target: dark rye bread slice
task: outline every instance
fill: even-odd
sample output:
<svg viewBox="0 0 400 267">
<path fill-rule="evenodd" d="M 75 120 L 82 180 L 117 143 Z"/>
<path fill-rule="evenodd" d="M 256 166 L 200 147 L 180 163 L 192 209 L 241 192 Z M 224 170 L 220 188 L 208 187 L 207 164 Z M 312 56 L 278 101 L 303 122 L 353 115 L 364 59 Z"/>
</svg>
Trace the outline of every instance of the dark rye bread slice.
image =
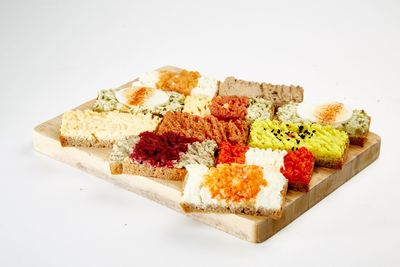
<svg viewBox="0 0 400 267">
<path fill-rule="evenodd" d="M 139 175 L 141 176 L 157 178 L 169 180 L 183 181 L 186 175 L 187 171 L 183 168 L 176 168 L 158 167 L 154 167 L 147 164 L 139 164 L 131 162 L 125 161 L 122 163 L 110 163 L 110 169 L 111 173 L 116 175 L 121 174 Z"/>
<path fill-rule="evenodd" d="M 220 87 L 217 95 L 224 96 L 232 95 L 237 96 L 244 96 L 252 98 L 261 97 L 268 100 L 272 101 L 275 107 L 279 107 L 290 102 L 299 103 L 303 101 L 304 90 L 301 86 L 287 85 L 276 85 L 268 83 L 261 83 L 255 82 L 236 79 L 235 77 L 227 77 Z"/>
<path fill-rule="evenodd" d="M 194 212 L 203 212 L 226 213 L 231 213 L 243 215 L 264 216 L 269 217 L 273 219 L 279 219 L 282 215 L 285 206 L 287 189 L 288 187 L 287 182 L 283 189 L 281 190 L 282 202 L 281 208 L 278 210 L 272 210 L 260 207 L 257 208 L 253 205 L 244 205 L 238 206 L 226 205 L 226 206 L 222 204 L 218 205 L 213 204 L 208 205 L 205 207 L 200 207 L 190 203 L 185 202 L 181 202 L 180 204 L 182 208 L 185 213 Z"/>
<path fill-rule="evenodd" d="M 261 88 L 262 88 L 263 96 L 264 98 L 272 101 L 276 107 L 279 107 L 285 104 L 292 102 L 297 103 L 301 103 L 303 100 L 304 89 L 300 86 L 288 85 L 290 86 L 284 85 L 276 85 L 268 83 L 262 83 Z"/>
<path fill-rule="evenodd" d="M 236 79 L 237 78 L 230 76 L 232 77 L 227 77 L 223 83 L 221 83 L 219 88 L 218 95 L 221 96 L 245 96 L 251 98 L 262 97 L 263 95 L 261 88 L 261 84 L 256 82 L 247 81 Z"/>
</svg>

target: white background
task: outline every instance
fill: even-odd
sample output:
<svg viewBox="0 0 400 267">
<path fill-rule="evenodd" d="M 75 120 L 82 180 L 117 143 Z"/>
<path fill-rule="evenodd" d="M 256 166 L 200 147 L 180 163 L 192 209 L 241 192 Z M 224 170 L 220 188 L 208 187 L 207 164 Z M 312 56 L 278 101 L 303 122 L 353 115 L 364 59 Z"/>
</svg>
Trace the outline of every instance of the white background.
<svg viewBox="0 0 400 267">
<path fill-rule="evenodd" d="M 322 2 L 250 1 L 198 2 L 180 1 L 0 1 L 0 86 L 1 94 L 0 115 L 0 266 L 141 266 L 158 264 L 164 266 L 278 266 L 399 266 L 400 229 L 399 159 L 400 47 L 400 1 L 336 1 Z M 115 87 L 147 71 L 165 65 L 173 65 L 195 70 L 220 79 L 232 74 L 243 79 L 305 86 L 305 98 L 342 100 L 367 110 L 373 117 L 371 129 L 381 135 L 383 141 L 380 159 L 277 234 L 262 244 L 251 244 L 199 223 L 176 212 L 34 152 L 32 148 L 31 133 L 34 126 L 94 97 L 98 89 Z"/>
</svg>

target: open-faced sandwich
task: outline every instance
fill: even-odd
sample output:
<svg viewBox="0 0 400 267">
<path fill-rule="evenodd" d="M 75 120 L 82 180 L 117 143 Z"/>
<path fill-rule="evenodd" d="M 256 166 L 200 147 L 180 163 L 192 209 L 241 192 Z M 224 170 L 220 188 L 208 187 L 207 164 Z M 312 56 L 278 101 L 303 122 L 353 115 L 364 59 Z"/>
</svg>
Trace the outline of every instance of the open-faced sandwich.
<svg viewBox="0 0 400 267">
<path fill-rule="evenodd" d="M 132 136 L 119 141 L 113 146 L 110 158 L 110 169 L 112 174 L 128 174 L 145 176 L 173 180 L 183 180 L 186 174 L 185 166 L 189 164 L 202 164 L 205 166 L 214 166 L 214 154 L 217 147 L 216 143 L 212 140 L 208 140 L 201 142 L 193 138 L 184 137 L 172 132 L 168 132 L 159 135 L 152 132 L 144 132 L 136 136 Z"/>
<path fill-rule="evenodd" d="M 207 168 L 209 167 L 199 164 L 193 164 L 185 166 L 188 172 L 185 180 L 183 192 L 181 200 L 181 206 L 185 212 L 229 212 L 238 214 L 259 215 L 277 218 L 281 216 L 285 202 L 285 198 L 287 190 L 287 181 L 281 173 L 269 171 L 259 166 L 233 163 L 231 164 L 219 164 L 215 167 Z"/>
<path fill-rule="evenodd" d="M 251 126 L 249 141 L 249 146 L 252 147 L 278 149 L 289 151 L 293 151 L 305 146 L 315 157 L 317 165 L 330 168 L 341 168 L 345 161 L 349 143 L 348 135 L 344 131 L 338 130 L 328 125 L 302 123 L 282 122 L 271 120 L 256 120 Z"/>
<path fill-rule="evenodd" d="M 227 142 L 222 142 L 218 147 L 218 156 L 215 164 L 225 164 L 236 163 L 241 164 L 254 165 L 262 167 L 266 170 L 273 172 L 281 172 L 289 182 L 289 189 L 306 192 L 309 191 L 310 182 L 314 166 L 315 159 L 311 152 L 304 147 L 302 147 L 298 150 L 290 151 L 275 149 L 277 150 L 255 148 L 243 145 L 235 144 L 231 144 Z"/>
<path fill-rule="evenodd" d="M 135 114 L 140 113 L 150 113 L 156 115 L 164 115 L 167 111 L 178 112 L 182 110 L 185 97 L 181 94 L 173 92 L 167 92 L 162 90 L 149 87 L 124 87 L 126 88 L 117 89 L 101 90 L 98 94 L 97 98 L 92 108 L 94 111 L 101 112 L 115 111 L 131 113 Z"/>
<path fill-rule="evenodd" d="M 203 95 L 211 97 L 214 97 L 217 93 L 219 85 L 219 81 L 213 78 L 203 76 L 197 71 L 191 71 L 183 69 L 171 68 L 163 68 L 161 69 L 147 72 L 141 76 L 139 78 L 137 81 L 133 82 L 132 86 L 137 87 L 149 87 L 158 89 L 166 91 L 175 92 L 187 96 L 192 95 Z"/>
<path fill-rule="evenodd" d="M 108 112 L 97 112 L 90 110 L 74 110 L 63 113 L 59 139 L 62 146 L 95 147 L 107 147 L 111 148 L 115 142 L 128 136 L 137 135 L 145 131 L 154 131 L 161 120 L 160 118 L 151 114 L 139 114 L 122 113 L 114 111 Z"/>
<path fill-rule="evenodd" d="M 187 113 L 175 112 L 167 112 L 157 130 L 158 135 L 168 132 L 172 132 L 190 138 L 194 138 L 200 141 L 213 140 L 218 143 L 225 141 L 242 144 L 247 144 L 249 124 L 244 120 L 232 120 L 228 121 L 218 120 L 216 117 L 212 116 L 201 117 Z"/>
<path fill-rule="evenodd" d="M 212 115 L 218 119 L 226 121 L 239 119 L 251 122 L 258 118 L 271 119 L 274 114 L 274 107 L 271 101 L 261 98 L 251 98 L 243 96 L 240 97 L 236 96 L 217 96 L 213 98 L 206 96 L 199 95 L 197 96 L 190 96 L 186 97 L 182 111 L 185 112 L 202 117 Z"/>
<path fill-rule="evenodd" d="M 287 103 L 292 102 L 299 103 L 303 101 L 303 95 L 304 91 L 301 86 L 288 85 L 275 85 L 268 83 L 261 83 L 236 79 L 235 77 L 227 77 L 223 83 L 220 86 L 218 93 L 218 95 L 223 96 L 244 96 L 252 98 L 260 97 L 271 101 L 277 107 L 281 106 Z"/>
<path fill-rule="evenodd" d="M 363 110 L 357 109 L 346 111 L 344 104 L 335 102 L 336 103 L 321 104 L 319 105 L 306 103 L 302 103 L 299 110 L 299 104 L 295 103 L 290 103 L 278 108 L 276 115 L 279 121 L 286 122 L 304 123 L 302 122 L 314 123 L 329 124 L 338 129 L 345 131 L 349 136 L 350 144 L 355 145 L 363 146 L 366 142 L 370 127 L 371 117 Z M 340 112 L 344 113 L 341 120 Z"/>
</svg>

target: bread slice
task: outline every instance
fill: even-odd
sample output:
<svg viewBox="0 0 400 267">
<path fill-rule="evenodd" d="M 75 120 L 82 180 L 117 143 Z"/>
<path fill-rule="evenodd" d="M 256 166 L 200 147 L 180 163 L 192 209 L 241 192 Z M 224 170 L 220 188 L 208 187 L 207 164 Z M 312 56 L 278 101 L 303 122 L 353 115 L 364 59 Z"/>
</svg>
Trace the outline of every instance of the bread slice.
<svg viewBox="0 0 400 267">
<path fill-rule="evenodd" d="M 191 203 L 183 202 L 180 203 L 182 209 L 185 213 L 196 212 L 202 212 L 225 213 L 230 213 L 242 215 L 265 216 L 273 219 L 277 219 L 281 218 L 286 202 L 286 196 L 288 185 L 286 184 L 280 193 L 282 198 L 282 205 L 279 209 L 273 210 L 275 209 L 268 209 L 261 207 L 256 208 L 252 205 L 247 205 L 237 206 L 233 205 L 225 206 L 218 204 L 210 204 L 206 206 L 199 206 Z"/>
<path fill-rule="evenodd" d="M 282 122 L 267 120 L 257 120 L 251 125 L 249 146 L 252 147 L 278 149 L 292 151 L 301 147 L 307 148 L 315 157 L 317 166 L 332 168 L 341 168 L 345 161 L 347 154 L 349 143 L 349 139 L 347 133 L 343 131 L 332 128 L 334 127 L 317 124 Z"/>
<path fill-rule="evenodd" d="M 107 148 L 111 148 L 115 140 L 111 139 L 98 139 L 95 134 L 93 134 L 89 136 L 65 136 L 61 134 L 60 134 L 59 138 L 61 146 L 64 147 L 88 147 Z"/>
<path fill-rule="evenodd" d="M 362 134 L 349 134 L 350 143 L 351 145 L 355 145 L 363 147 L 366 142 L 368 138 L 369 130 L 371 122 L 371 117 L 367 115 L 366 116 L 366 117 L 368 121 L 368 130 Z"/>
<path fill-rule="evenodd" d="M 303 100 L 304 89 L 300 86 L 288 85 L 276 85 L 268 83 L 261 83 L 236 79 L 235 77 L 227 77 L 224 82 L 220 86 L 218 95 L 223 96 L 245 96 L 251 98 L 261 97 L 268 100 L 272 101 L 275 107 L 279 107 L 290 102 L 301 103 Z"/>
<path fill-rule="evenodd" d="M 246 188 L 241 191 L 232 193 L 232 187 L 229 187 L 229 181 L 227 189 L 216 187 L 208 184 L 209 179 L 215 179 L 218 185 L 220 178 L 214 177 L 207 167 L 198 164 L 186 165 L 188 173 L 185 179 L 183 192 L 180 204 L 184 212 L 205 212 L 228 213 L 263 216 L 267 216 L 276 219 L 281 217 L 285 203 L 285 199 L 288 185 L 286 180 L 281 173 L 264 173 L 263 179 L 266 179 L 266 186 L 261 187 L 255 196 L 234 201 L 230 198 L 219 198 L 216 196 L 212 197 L 210 186 L 215 190 L 220 191 L 222 196 L 229 196 L 230 193 L 234 197 L 240 195 L 244 192 L 249 192 L 249 188 Z M 221 164 L 214 168 L 238 168 L 249 167 L 263 169 L 262 167 L 238 164 Z M 255 181 L 247 176 L 244 178 L 240 175 L 233 178 L 232 182 L 236 183 L 237 180 L 246 179 L 246 185 Z M 206 178 L 208 173 L 210 178 Z"/>
<path fill-rule="evenodd" d="M 72 110 L 63 114 L 59 138 L 61 146 L 95 147 L 106 148 L 111 148 L 116 141 L 132 135 L 136 135 L 144 131 L 154 131 L 161 119 L 159 117 L 148 114 L 137 114 L 123 113 L 115 111 L 105 112 L 95 112 L 91 110 Z"/>
<path fill-rule="evenodd" d="M 154 167 L 150 165 L 146 164 L 139 164 L 132 162 L 125 161 L 122 163 L 110 163 L 110 169 L 111 173 L 115 175 L 120 174 L 125 174 L 138 175 L 148 177 L 158 178 L 162 179 L 169 180 L 183 181 L 185 177 L 187 172 L 184 168 L 176 168 L 158 167 Z"/>
<path fill-rule="evenodd" d="M 175 162 L 173 166 L 155 166 L 145 161 L 143 162 L 138 162 L 131 156 L 137 144 L 143 136 L 132 136 L 124 139 L 120 140 L 114 144 L 110 157 L 110 164 L 109 162 L 110 172 L 115 175 L 124 174 L 139 175 L 149 177 L 171 180 L 183 181 L 186 175 L 185 164 L 196 163 L 202 163 L 210 166 L 214 165 L 214 156 L 217 146 L 215 142 L 210 140 L 203 142 L 195 142 L 188 144 L 188 150 L 184 153 L 180 153 L 179 159 Z"/>
<path fill-rule="evenodd" d="M 335 127 L 348 133 L 351 145 L 363 146 L 367 140 L 371 121 L 371 117 L 363 110 L 359 110 L 355 109 L 349 121 L 343 124 L 336 126 Z M 297 111 L 298 103 L 290 103 L 282 106 L 278 108 L 276 115 L 276 119 L 282 122 L 307 123 L 307 121 L 301 118 L 297 115 Z M 367 127 L 364 126 L 367 125 Z"/>
<path fill-rule="evenodd" d="M 218 95 L 221 96 L 245 96 L 251 98 L 262 97 L 263 95 L 261 88 L 261 84 L 257 82 L 246 81 L 237 79 L 236 78 L 231 76 L 232 77 L 227 77 L 223 83 L 221 83 L 219 88 Z"/>
<path fill-rule="evenodd" d="M 350 142 L 351 145 L 355 145 L 363 147 L 366 142 L 368 138 L 368 133 L 367 133 L 363 135 L 357 135 L 349 136 Z"/>
<path fill-rule="evenodd" d="M 304 89 L 300 86 L 288 85 L 290 86 L 284 85 L 276 85 L 268 83 L 262 83 L 262 88 L 263 96 L 264 98 L 272 101 L 276 107 L 279 107 L 285 104 L 292 102 L 297 103 L 301 103 L 303 100 Z"/>
<path fill-rule="evenodd" d="M 236 120 L 226 121 L 218 120 L 216 117 L 212 116 L 199 117 L 188 113 L 174 112 L 167 112 L 162 121 L 157 129 L 157 134 L 163 134 L 169 132 L 173 132 L 189 138 L 194 138 L 200 141 L 209 140 L 214 140 L 218 143 L 224 141 L 228 141 L 232 143 L 247 144 L 249 125 L 246 120 Z"/>
<path fill-rule="evenodd" d="M 341 169 L 343 166 L 347 158 L 349 147 L 349 143 L 351 142 L 347 142 L 346 147 L 340 159 L 332 159 L 316 158 L 315 163 L 316 166 L 327 167 L 325 168 Z"/>
</svg>

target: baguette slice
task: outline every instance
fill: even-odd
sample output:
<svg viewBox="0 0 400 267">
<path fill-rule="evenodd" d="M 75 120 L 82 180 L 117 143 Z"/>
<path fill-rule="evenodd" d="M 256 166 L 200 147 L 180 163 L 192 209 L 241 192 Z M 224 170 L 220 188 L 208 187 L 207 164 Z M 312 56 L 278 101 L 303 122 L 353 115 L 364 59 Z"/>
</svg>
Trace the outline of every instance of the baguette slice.
<svg viewBox="0 0 400 267">
<path fill-rule="evenodd" d="M 94 147 L 111 148 L 116 141 L 132 135 L 136 135 L 144 131 L 154 131 L 161 119 L 150 114 L 139 114 L 121 113 L 116 111 L 106 112 L 95 112 L 91 110 L 72 110 L 63 114 L 59 139 L 62 146 Z"/>
<path fill-rule="evenodd" d="M 215 184 L 219 185 L 218 177 L 213 176 L 212 170 L 203 165 L 198 164 L 186 165 L 188 173 L 185 179 L 183 192 L 180 204 L 184 212 L 205 212 L 228 213 L 263 216 L 267 216 L 276 219 L 281 217 L 285 203 L 285 199 L 288 185 L 287 180 L 278 172 L 272 173 L 263 171 L 264 175 L 262 177 L 266 182 L 254 196 L 236 201 L 231 198 L 226 197 L 222 199 L 212 195 L 209 184 L 210 178 L 213 184 L 212 186 L 216 192 L 220 191 L 224 197 L 230 194 L 234 197 L 239 195 L 243 196 L 252 189 L 245 188 L 241 191 L 240 189 L 232 189 L 238 180 L 245 179 L 249 180 L 249 177 L 243 178 L 242 176 L 232 177 L 233 186 L 229 184 L 229 177 L 227 181 L 227 188 L 214 188 Z M 234 169 L 246 167 L 264 169 L 260 166 L 236 164 L 232 164 L 223 164 L 217 165 L 216 169 L 221 168 L 234 168 Z"/>
</svg>

